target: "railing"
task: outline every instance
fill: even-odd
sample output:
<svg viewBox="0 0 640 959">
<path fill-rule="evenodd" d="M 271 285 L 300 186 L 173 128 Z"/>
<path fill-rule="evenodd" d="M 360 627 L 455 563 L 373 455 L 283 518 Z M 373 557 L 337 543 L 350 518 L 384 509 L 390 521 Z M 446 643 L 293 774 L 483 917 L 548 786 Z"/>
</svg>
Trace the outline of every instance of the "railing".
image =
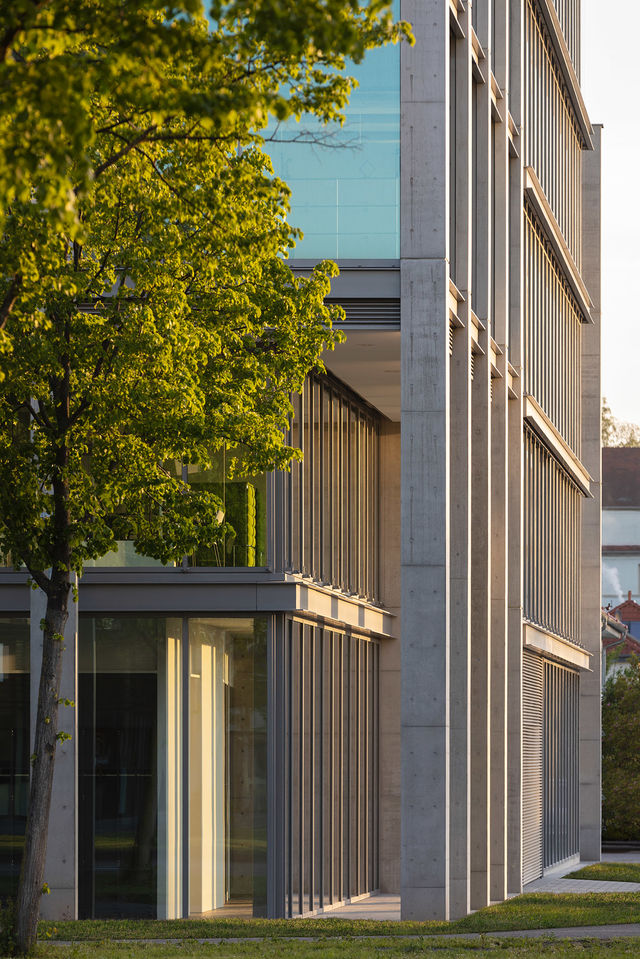
<svg viewBox="0 0 640 959">
<path fill-rule="evenodd" d="M 525 341 L 524 374 L 525 391 L 534 397 L 575 454 L 580 457 L 581 415 L 581 347 L 582 323 L 580 311 L 549 244 L 531 211 L 525 206 L 525 273 L 527 277 L 525 301 Z"/>
<path fill-rule="evenodd" d="M 581 137 L 555 61 L 555 55 L 533 0 L 528 0 L 525 22 L 525 164 L 533 167 L 576 264 L 580 270 L 582 255 L 581 225 L 582 179 Z"/>
<path fill-rule="evenodd" d="M 580 642 L 580 619 L 581 493 L 544 445 L 529 428 L 525 426 L 524 503 L 525 567 L 524 574 L 524 614 L 526 619 L 545 630 L 574 642 Z"/>
</svg>

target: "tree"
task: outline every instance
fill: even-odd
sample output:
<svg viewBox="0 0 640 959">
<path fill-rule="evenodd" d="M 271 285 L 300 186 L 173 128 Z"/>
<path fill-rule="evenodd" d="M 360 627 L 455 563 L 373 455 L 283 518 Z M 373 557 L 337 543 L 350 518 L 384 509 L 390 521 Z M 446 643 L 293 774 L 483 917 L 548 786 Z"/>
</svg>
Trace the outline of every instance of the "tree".
<svg viewBox="0 0 640 959">
<path fill-rule="evenodd" d="M 602 445 L 606 447 L 640 447 L 640 426 L 627 421 L 622 421 L 614 417 L 605 396 L 602 402 Z"/>
<path fill-rule="evenodd" d="M 72 581 L 87 559 L 102 556 L 120 539 L 131 539 L 139 551 L 167 562 L 201 546 L 213 546 L 227 529 L 221 503 L 213 492 L 187 485 L 180 464 L 198 463 L 206 468 L 222 446 L 232 449 L 231 470 L 283 469 L 298 452 L 284 444 L 283 431 L 291 414 L 289 395 L 340 337 L 331 327 L 341 312 L 323 304 L 335 266 L 321 263 L 307 279 L 295 278 L 283 260 L 298 234 L 286 222 L 288 192 L 260 148 L 260 131 L 272 115 L 279 119 L 311 112 L 325 122 L 338 116 L 351 87 L 341 70 L 346 54 L 359 61 L 370 46 L 408 34 L 404 25 L 392 26 L 385 0 L 371 0 L 362 10 L 357 0 L 240 0 L 212 3 L 210 27 L 195 0 L 167 4 L 137 0 L 18 0 L 0 13 L 0 183 L 6 197 L 0 246 L 0 323 L 4 353 L 0 389 L 0 550 L 24 566 L 47 597 L 30 798 L 17 907 L 17 949 L 26 954 L 35 940 L 58 727 L 62 651 Z"/>
<path fill-rule="evenodd" d="M 640 735 L 640 661 L 635 656 L 623 670 L 615 673 L 605 684 L 602 707 L 603 744 L 602 763 L 603 791 L 603 837 L 612 840 L 636 840 L 640 838 L 640 753 L 638 746 Z"/>
<path fill-rule="evenodd" d="M 210 0 L 208 29 L 201 0 L 106 0 L 12 0 L 0 9 L 0 196 L 4 197 L 0 217 L 16 202 L 27 203 L 36 199 L 43 223 L 82 241 L 83 223 L 79 203 L 96 179 L 137 145 L 158 142 L 175 116 L 187 117 L 189 134 L 228 144 L 252 142 L 271 116 L 281 120 L 311 112 L 325 122 L 339 118 L 354 83 L 344 72 L 345 56 L 360 62 L 368 48 L 411 34 L 406 24 L 393 24 L 387 0 L 304 0 Z M 0 292 L 0 350 L 11 347 L 3 331 L 23 284 L 37 267 L 29 246 L 16 252 Z M 191 71 L 181 71 L 179 64 L 189 61 Z"/>
</svg>

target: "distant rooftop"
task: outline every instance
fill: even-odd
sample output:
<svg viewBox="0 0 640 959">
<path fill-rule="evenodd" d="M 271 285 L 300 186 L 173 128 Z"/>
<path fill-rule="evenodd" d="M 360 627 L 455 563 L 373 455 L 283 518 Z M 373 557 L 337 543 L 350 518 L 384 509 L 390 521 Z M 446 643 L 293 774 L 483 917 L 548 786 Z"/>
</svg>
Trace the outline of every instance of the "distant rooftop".
<svg viewBox="0 0 640 959">
<path fill-rule="evenodd" d="M 602 449 L 602 502 L 603 508 L 640 508 L 640 447 L 608 447 Z"/>
</svg>

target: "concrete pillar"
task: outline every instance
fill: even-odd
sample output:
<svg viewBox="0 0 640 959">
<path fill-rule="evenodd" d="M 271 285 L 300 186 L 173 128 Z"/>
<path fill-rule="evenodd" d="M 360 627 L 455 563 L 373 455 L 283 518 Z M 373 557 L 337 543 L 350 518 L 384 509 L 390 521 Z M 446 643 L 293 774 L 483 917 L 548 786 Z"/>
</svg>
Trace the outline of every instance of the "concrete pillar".
<svg viewBox="0 0 640 959">
<path fill-rule="evenodd" d="M 580 678 L 580 853 L 582 859 L 599 861 L 601 852 L 601 639 L 600 628 L 601 540 L 600 512 L 601 506 L 601 437 L 600 356 L 601 325 L 600 306 L 601 226 L 601 127 L 597 125 L 594 129 L 594 152 L 583 152 L 583 277 L 594 305 L 592 312 L 593 325 L 583 325 L 582 342 L 582 460 L 592 479 L 591 486 L 592 498 L 584 501 L 582 519 L 582 604 L 581 615 L 582 643 L 591 654 L 591 672 L 582 672 Z"/>
<path fill-rule="evenodd" d="M 450 918 L 465 916 L 470 911 L 470 743 L 471 737 L 469 704 L 471 680 L 471 574 L 471 375 L 470 371 L 471 349 L 470 324 L 467 319 L 465 326 L 454 333 L 451 363 L 451 411 L 450 434 L 451 439 L 450 594 L 450 732 L 451 767 L 450 771 L 451 795 L 450 828 Z"/>
<path fill-rule="evenodd" d="M 465 299 L 457 303 L 457 314 L 464 326 L 453 329 L 450 379 L 450 446 L 451 450 L 450 539 L 450 783 L 450 919 L 466 915 L 470 909 L 470 713 L 469 709 L 471 662 L 471 327 L 470 313 L 472 138 L 471 122 L 472 64 L 470 19 L 472 13 L 468 7 L 460 16 L 464 36 L 455 40 L 455 132 L 450 148 L 455 151 L 454 184 L 455 201 L 453 225 L 455 232 L 455 272 L 452 278 Z"/>
<path fill-rule="evenodd" d="M 400 711 L 401 691 L 400 638 L 380 642 L 380 700 L 379 733 L 380 788 L 379 801 L 379 868 L 381 893 L 400 893 L 401 796 L 400 791 Z M 395 636 L 401 636 L 400 605 L 401 600 L 400 571 L 400 473 L 398 467 L 400 456 L 400 423 L 385 422 L 381 425 L 380 440 L 380 521 L 379 564 L 380 598 L 386 609 L 397 617 L 395 624 Z"/>
<path fill-rule="evenodd" d="M 513 372 L 512 389 L 507 412 L 508 446 L 508 483 L 507 487 L 508 537 L 507 558 L 508 562 L 507 709 L 507 887 L 510 894 L 522 892 L 522 655 L 523 581 L 523 407 L 522 394 L 524 291 L 523 247 L 523 179 L 522 156 L 509 158 L 510 227 L 509 232 L 509 296 L 507 341 L 509 365 Z M 524 0 L 510 0 L 510 45 L 508 67 L 508 110 L 517 126 L 522 124 L 524 113 L 523 53 L 524 49 Z"/>
<path fill-rule="evenodd" d="M 492 379 L 491 432 L 491 681 L 490 763 L 490 900 L 503 901 L 507 894 L 507 715 L 507 655 L 508 497 L 508 372 L 509 248 L 509 145 L 507 115 L 507 101 L 500 101 L 502 120 L 494 119 L 494 192 L 492 197 L 494 226 L 492 328 L 498 354 L 495 359 L 500 376 Z M 508 21 L 506 0 L 498 0 L 494 5 L 495 21 L 493 28 L 494 45 L 491 52 L 492 69 L 500 84 L 506 84 L 508 51 Z"/>
<path fill-rule="evenodd" d="M 42 919 L 77 919 L 78 829 L 78 779 L 77 775 L 78 741 L 77 708 L 59 706 L 59 730 L 69 734 L 72 739 L 57 745 L 44 877 L 50 888 L 50 894 L 42 897 L 40 913 Z M 30 638 L 31 742 L 33 743 L 42 657 L 42 634 L 40 623 L 46 613 L 46 596 L 40 589 L 31 591 L 30 622 Z M 77 657 L 78 603 L 70 600 L 69 617 L 65 633 L 61 688 L 61 697 L 77 703 Z"/>
<path fill-rule="evenodd" d="M 449 918 L 449 406 L 448 241 L 449 159 L 448 114 L 449 0 L 403 0 L 400 15 L 412 23 L 417 42 L 414 47 L 403 46 L 401 65 L 401 200 L 402 448 L 401 471 L 402 518 L 401 541 L 402 577 L 402 917 L 408 919 Z"/>
<path fill-rule="evenodd" d="M 476 152 L 474 178 L 475 195 L 473 199 L 473 244 L 472 309 L 482 324 L 479 334 L 479 349 L 475 357 L 472 396 L 472 533 L 471 611 L 472 621 L 471 643 L 472 661 L 471 684 L 471 907 L 476 910 L 489 904 L 490 838 L 490 795 L 491 627 L 491 430 L 490 363 L 492 247 L 491 225 L 492 177 L 491 137 L 492 133 L 490 83 L 475 85 L 474 113 Z M 488 16 L 482 30 L 485 37 L 490 33 Z M 484 19 L 479 15 L 478 25 L 484 24 Z"/>
</svg>

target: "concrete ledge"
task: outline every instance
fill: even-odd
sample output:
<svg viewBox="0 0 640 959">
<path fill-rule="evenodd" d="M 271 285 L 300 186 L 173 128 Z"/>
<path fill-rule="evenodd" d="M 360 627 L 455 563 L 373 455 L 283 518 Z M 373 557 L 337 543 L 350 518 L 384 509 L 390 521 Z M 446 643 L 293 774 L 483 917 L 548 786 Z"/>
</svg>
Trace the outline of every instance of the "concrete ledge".
<svg viewBox="0 0 640 959">
<path fill-rule="evenodd" d="M 545 631 L 531 624 L 524 623 L 524 646 L 533 649 L 564 663 L 590 672 L 590 662 L 591 654 L 580 647 L 561 637 Z"/>
<path fill-rule="evenodd" d="M 590 488 L 591 478 L 586 469 L 533 396 L 526 394 L 524 400 L 524 418 L 568 473 L 585 496 L 592 497 Z"/>
<path fill-rule="evenodd" d="M 593 304 L 586 286 L 578 269 L 542 187 L 535 172 L 532 167 L 524 167 L 524 193 L 530 204 L 555 253 L 562 270 L 586 322 L 591 323 L 591 311 Z"/>
</svg>

